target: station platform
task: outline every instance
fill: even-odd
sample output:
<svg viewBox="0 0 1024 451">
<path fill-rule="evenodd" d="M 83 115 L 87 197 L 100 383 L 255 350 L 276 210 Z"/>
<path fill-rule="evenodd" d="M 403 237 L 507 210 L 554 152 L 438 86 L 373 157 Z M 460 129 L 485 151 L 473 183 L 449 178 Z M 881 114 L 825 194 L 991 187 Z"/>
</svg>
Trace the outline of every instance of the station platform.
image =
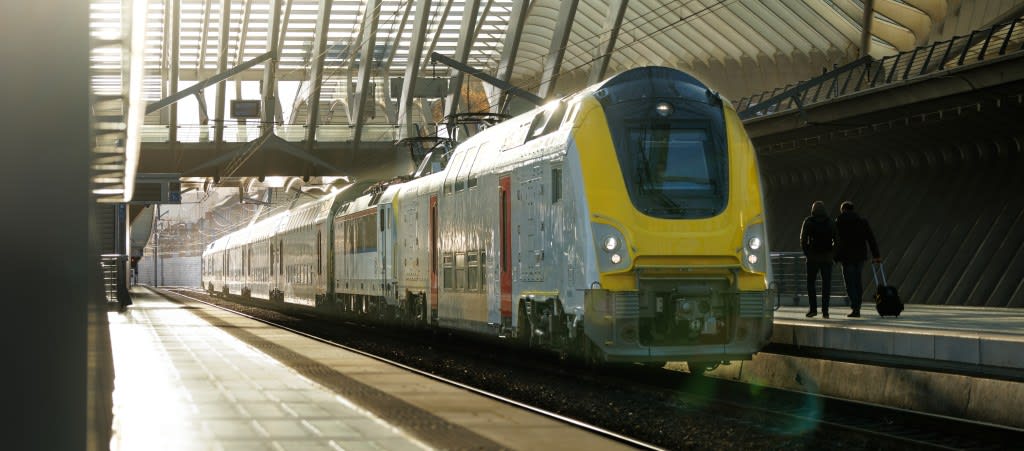
<svg viewBox="0 0 1024 451">
<path fill-rule="evenodd" d="M 848 318 L 850 308 L 841 304 L 831 308 L 829 320 L 819 316 L 806 318 L 807 306 L 783 306 L 776 311 L 772 341 L 767 351 L 800 348 L 810 354 L 824 357 L 829 354 L 842 360 L 854 359 L 882 364 L 987 377 L 1002 378 L 1024 382 L 1024 309 L 907 304 L 899 317 L 881 317 L 874 310 L 873 303 L 865 303 L 860 318 Z"/>
<path fill-rule="evenodd" d="M 173 302 L 143 287 L 132 288 L 133 305 L 124 312 L 108 313 L 115 373 L 113 435 L 109 449 L 238 450 L 270 449 L 337 450 L 381 449 L 396 450 L 443 449 L 553 449 L 564 443 L 578 449 L 628 449 L 625 445 L 573 426 L 436 381 L 394 366 L 200 303 Z"/>
</svg>

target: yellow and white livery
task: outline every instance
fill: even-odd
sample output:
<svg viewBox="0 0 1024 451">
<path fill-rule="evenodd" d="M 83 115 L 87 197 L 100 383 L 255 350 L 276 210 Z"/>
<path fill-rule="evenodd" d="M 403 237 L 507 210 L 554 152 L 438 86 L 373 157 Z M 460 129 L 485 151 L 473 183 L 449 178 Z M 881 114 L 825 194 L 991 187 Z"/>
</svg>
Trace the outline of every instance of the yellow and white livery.
<svg viewBox="0 0 1024 451">
<path fill-rule="evenodd" d="M 526 346 L 569 352 L 593 361 L 654 363 L 688 361 L 692 370 L 703 371 L 723 361 L 751 358 L 770 339 L 773 309 L 768 287 L 771 274 L 761 185 L 755 152 L 733 108 L 698 80 L 673 68 L 647 67 L 626 71 L 592 87 L 486 129 L 449 151 L 428 155 L 412 180 L 380 186 L 364 195 L 337 195 L 321 200 L 329 214 L 314 217 L 318 243 L 296 248 L 319 249 L 326 241 L 333 249 L 318 251 L 318 265 L 330 273 L 309 302 L 319 309 L 518 339 Z M 247 285 L 206 270 L 203 276 L 231 287 Z M 209 260 L 224 265 L 214 254 L 230 246 L 214 243 Z M 277 258 L 299 258 L 285 252 Z"/>
</svg>

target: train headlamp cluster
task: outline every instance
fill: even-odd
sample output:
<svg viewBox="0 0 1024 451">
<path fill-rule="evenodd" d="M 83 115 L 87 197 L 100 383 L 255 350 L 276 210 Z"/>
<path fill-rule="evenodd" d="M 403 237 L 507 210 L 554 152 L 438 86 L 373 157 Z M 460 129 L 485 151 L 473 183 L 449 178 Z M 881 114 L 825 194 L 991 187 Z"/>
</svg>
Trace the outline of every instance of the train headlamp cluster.
<svg viewBox="0 0 1024 451">
<path fill-rule="evenodd" d="M 598 262 L 600 270 L 604 272 L 616 271 L 628 269 L 630 265 L 630 258 L 627 246 L 622 232 L 615 227 L 610 225 L 594 222 L 592 227 L 595 245 L 601 252 L 598 253 Z"/>
<path fill-rule="evenodd" d="M 674 112 L 674 108 L 672 104 L 667 102 L 658 102 L 655 106 L 655 110 L 657 114 L 663 117 L 668 117 Z"/>
<path fill-rule="evenodd" d="M 764 223 L 757 223 L 749 226 L 745 229 L 743 242 L 742 257 L 743 266 L 749 271 L 768 274 L 769 270 L 767 266 L 771 263 L 768 261 L 767 248 L 765 244 L 766 235 Z"/>
</svg>

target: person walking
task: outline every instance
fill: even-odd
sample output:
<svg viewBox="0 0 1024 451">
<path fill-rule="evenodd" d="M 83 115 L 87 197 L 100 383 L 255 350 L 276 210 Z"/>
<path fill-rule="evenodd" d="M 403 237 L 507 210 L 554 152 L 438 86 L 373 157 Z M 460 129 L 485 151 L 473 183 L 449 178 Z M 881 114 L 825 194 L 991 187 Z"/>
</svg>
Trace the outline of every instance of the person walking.
<svg viewBox="0 0 1024 451">
<path fill-rule="evenodd" d="M 861 278 L 864 262 L 867 258 L 867 253 L 869 248 L 875 264 L 881 262 L 880 252 L 873 232 L 866 219 L 859 216 L 854 210 L 854 203 L 845 200 L 840 206 L 840 213 L 835 222 L 838 233 L 839 243 L 835 255 L 835 260 L 841 264 L 845 286 L 852 310 L 848 317 L 860 317 L 863 289 Z"/>
<path fill-rule="evenodd" d="M 814 201 L 811 207 L 811 215 L 805 218 L 801 226 L 800 237 L 801 248 L 806 259 L 807 277 L 807 287 L 809 303 L 809 311 L 805 316 L 809 318 L 817 315 L 818 311 L 816 292 L 816 280 L 819 273 L 822 281 L 822 297 L 821 310 L 823 318 L 829 319 L 829 304 L 833 257 L 833 253 L 837 240 L 837 231 L 834 223 L 828 215 L 823 201 Z"/>
</svg>

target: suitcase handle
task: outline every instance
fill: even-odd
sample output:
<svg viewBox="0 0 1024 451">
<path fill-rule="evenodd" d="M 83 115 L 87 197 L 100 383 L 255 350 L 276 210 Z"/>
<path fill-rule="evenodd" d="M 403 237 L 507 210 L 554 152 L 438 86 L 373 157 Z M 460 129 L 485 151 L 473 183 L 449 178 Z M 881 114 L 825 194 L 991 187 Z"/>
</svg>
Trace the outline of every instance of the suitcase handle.
<svg viewBox="0 0 1024 451">
<path fill-rule="evenodd" d="M 872 263 L 871 267 L 872 269 L 872 273 L 876 286 L 887 285 L 883 264 L 881 262 L 877 263 Z M 879 273 L 881 278 L 882 283 L 879 285 L 878 281 L 879 277 Z M 876 266 L 878 269 L 878 271 L 875 270 Z"/>
</svg>

